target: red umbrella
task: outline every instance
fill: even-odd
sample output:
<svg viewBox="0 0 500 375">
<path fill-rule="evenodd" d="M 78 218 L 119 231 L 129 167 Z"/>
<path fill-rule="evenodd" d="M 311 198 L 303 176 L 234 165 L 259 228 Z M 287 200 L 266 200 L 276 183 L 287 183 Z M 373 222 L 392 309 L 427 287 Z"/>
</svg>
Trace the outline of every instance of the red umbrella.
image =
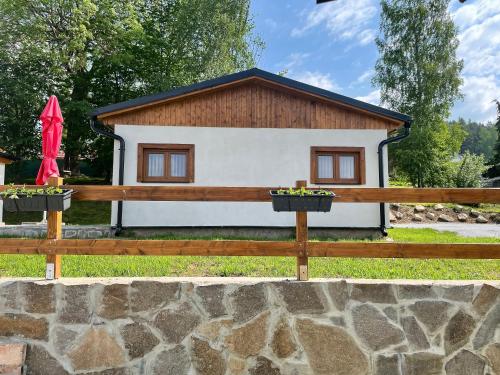
<svg viewBox="0 0 500 375">
<path fill-rule="evenodd" d="M 36 185 L 42 185 L 46 183 L 48 177 L 59 176 L 59 172 L 56 160 L 60 147 L 62 136 L 62 125 L 63 119 L 60 107 L 56 96 L 52 95 L 46 105 L 40 117 L 42 124 L 42 146 L 43 158 L 36 180 Z"/>
</svg>

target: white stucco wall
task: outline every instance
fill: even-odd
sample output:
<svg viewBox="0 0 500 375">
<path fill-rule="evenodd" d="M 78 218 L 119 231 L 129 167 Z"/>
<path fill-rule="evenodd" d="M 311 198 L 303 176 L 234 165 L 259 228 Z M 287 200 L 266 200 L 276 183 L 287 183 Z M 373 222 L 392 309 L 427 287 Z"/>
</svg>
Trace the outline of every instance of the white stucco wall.
<svg viewBox="0 0 500 375">
<path fill-rule="evenodd" d="M 387 137 L 387 130 L 333 130 L 311 129 L 275 129 L 151 126 L 115 125 L 115 132 L 124 138 L 126 144 L 124 185 L 141 185 L 137 180 L 137 143 L 186 143 L 195 145 L 195 182 L 187 185 L 194 186 L 294 186 L 296 180 L 304 179 L 310 181 L 310 146 L 348 146 L 365 147 L 366 169 L 366 187 L 378 187 L 377 145 Z M 123 202 L 123 226 L 295 226 L 295 213 L 276 213 L 272 210 L 271 203 L 209 202 Z M 310 213 L 308 217 L 310 227 L 377 227 L 380 223 L 378 204 L 356 203 L 335 203 L 331 213 Z M 113 183 L 117 185 L 119 144 L 115 141 Z M 113 203 L 112 224 L 116 224 L 116 204 Z M 166 185 L 159 183 L 148 183 L 147 185 Z M 166 184 L 170 186 L 184 184 Z"/>
<path fill-rule="evenodd" d="M 0 164 L 0 185 L 4 185 L 5 173 L 5 164 L 1 163 Z M 4 224 L 3 223 L 3 203 L 1 199 L 0 201 L 0 225 Z"/>
</svg>

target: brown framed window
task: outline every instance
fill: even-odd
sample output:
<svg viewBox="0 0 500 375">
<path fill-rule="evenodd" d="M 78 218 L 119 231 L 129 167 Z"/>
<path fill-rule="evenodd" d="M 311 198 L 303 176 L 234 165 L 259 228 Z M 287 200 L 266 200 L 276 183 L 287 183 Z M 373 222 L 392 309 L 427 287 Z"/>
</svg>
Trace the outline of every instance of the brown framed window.
<svg viewBox="0 0 500 375">
<path fill-rule="evenodd" d="M 363 147 L 311 147 L 311 183 L 316 184 L 365 184 L 365 152 Z"/>
<path fill-rule="evenodd" d="M 138 182 L 170 182 L 187 183 L 194 182 L 194 145 L 190 144 L 138 144 L 138 169 L 137 178 Z"/>
</svg>

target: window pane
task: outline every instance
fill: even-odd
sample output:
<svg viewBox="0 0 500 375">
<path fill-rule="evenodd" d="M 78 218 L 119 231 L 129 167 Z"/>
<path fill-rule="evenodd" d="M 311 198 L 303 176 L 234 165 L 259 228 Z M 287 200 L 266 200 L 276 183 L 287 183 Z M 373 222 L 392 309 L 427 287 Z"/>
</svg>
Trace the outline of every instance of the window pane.
<svg viewBox="0 0 500 375">
<path fill-rule="evenodd" d="M 355 175 L 354 171 L 355 165 L 355 157 L 353 156 L 340 156 L 339 159 L 339 167 L 340 169 L 339 174 L 341 179 L 354 179 Z"/>
<path fill-rule="evenodd" d="M 170 163 L 171 161 L 171 176 L 174 177 L 184 177 L 188 174 L 186 172 L 187 166 L 187 155 L 185 154 L 176 154 L 172 153 L 171 156 Z"/>
<path fill-rule="evenodd" d="M 324 179 L 329 178 L 333 178 L 333 156 L 331 155 L 318 155 L 317 159 L 318 163 L 318 175 L 317 177 L 321 179 L 324 178 Z"/>
<path fill-rule="evenodd" d="M 148 176 L 151 177 L 160 177 L 164 176 L 164 154 L 154 154 L 150 153 L 148 156 Z"/>
</svg>

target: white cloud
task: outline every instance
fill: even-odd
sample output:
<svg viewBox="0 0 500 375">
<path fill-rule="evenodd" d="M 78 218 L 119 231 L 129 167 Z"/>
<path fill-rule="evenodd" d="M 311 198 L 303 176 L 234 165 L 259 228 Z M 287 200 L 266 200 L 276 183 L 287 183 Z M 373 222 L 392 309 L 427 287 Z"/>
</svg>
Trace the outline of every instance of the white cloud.
<svg viewBox="0 0 500 375">
<path fill-rule="evenodd" d="M 374 74 L 374 69 L 370 68 L 363 72 L 357 79 L 350 83 L 349 87 L 351 88 L 355 86 L 365 84 L 363 83 L 369 82 Z"/>
<path fill-rule="evenodd" d="M 291 78 L 313 86 L 319 87 L 331 91 L 339 91 L 340 88 L 334 81 L 330 76 L 330 74 L 325 74 L 318 72 L 305 71 L 303 72 L 291 75 Z"/>
<path fill-rule="evenodd" d="M 457 103 L 453 111 L 453 117 L 461 116 L 479 121 L 492 121 L 495 117 L 495 110 L 491 101 L 500 96 L 500 0 L 478 0 L 471 2 L 467 2 L 459 6 L 455 4 L 451 5 L 452 16 L 459 29 L 460 44 L 457 52 L 459 57 L 464 60 L 464 68 L 462 73 L 464 81 L 462 88 L 465 97 L 463 103 Z"/>
<path fill-rule="evenodd" d="M 303 63 L 310 55 L 309 53 L 293 52 L 295 53 L 291 53 L 288 57 L 288 61 L 284 66 L 284 68 L 290 71 L 290 72 L 295 68 L 302 65 Z"/>
<path fill-rule="evenodd" d="M 337 0 L 337 1 L 325 4 L 315 6 L 311 11 L 306 14 L 304 24 L 300 27 L 293 28 L 291 35 L 297 37 L 304 35 L 306 32 L 320 25 L 324 25 L 333 38 L 341 40 L 354 40 L 361 45 L 365 45 L 371 42 L 375 36 L 375 31 L 370 25 L 377 14 L 377 4 L 376 0 Z"/>
<path fill-rule="evenodd" d="M 357 96 L 355 99 L 372 104 L 376 105 L 380 105 L 380 90 L 377 89 L 377 90 L 372 91 L 365 96 Z"/>
<path fill-rule="evenodd" d="M 500 83 L 497 77 L 492 74 L 487 76 L 476 76 L 468 75 L 464 77 L 463 92 L 465 96 L 463 103 L 457 103 L 453 111 L 454 117 L 462 117 L 466 119 L 472 118 L 477 121 L 482 122 L 493 121 L 496 116 L 496 106 L 493 102 L 494 99 L 500 99 Z"/>
</svg>

